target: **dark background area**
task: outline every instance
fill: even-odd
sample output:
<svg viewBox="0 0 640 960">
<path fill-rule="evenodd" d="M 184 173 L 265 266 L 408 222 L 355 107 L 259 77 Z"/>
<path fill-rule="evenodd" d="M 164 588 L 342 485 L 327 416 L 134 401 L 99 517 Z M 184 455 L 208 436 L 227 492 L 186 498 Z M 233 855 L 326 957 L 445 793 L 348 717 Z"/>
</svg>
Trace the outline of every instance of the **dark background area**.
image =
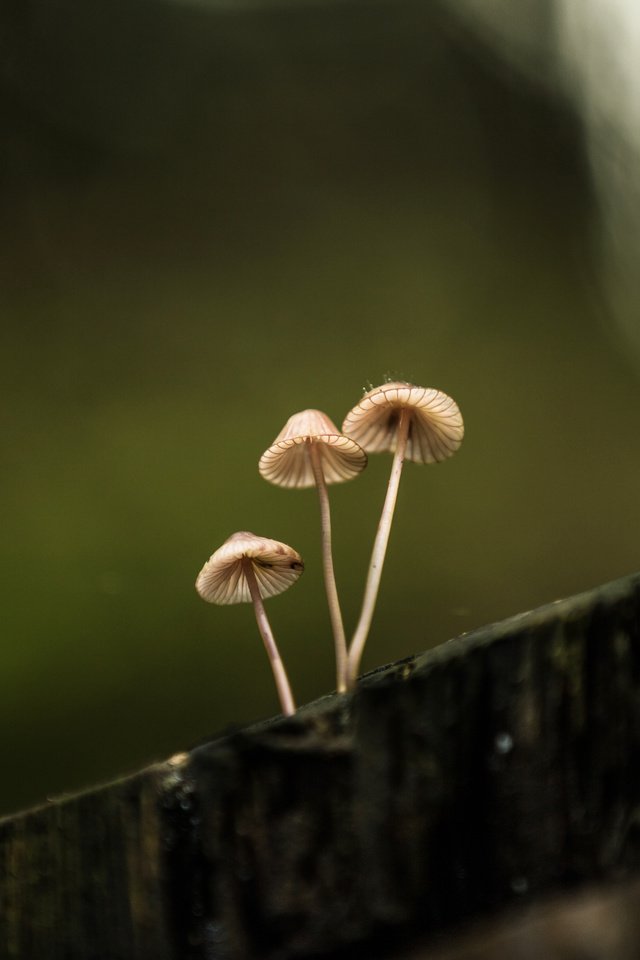
<svg viewBox="0 0 640 960">
<path fill-rule="evenodd" d="M 243 8 L 149 2 L 78 5 L 70 2 L 2 6 L 0 201 L 2 588 L 0 724 L 5 771 L 0 806 L 6 811 L 134 769 L 222 730 L 276 712 L 277 701 L 250 607 L 210 608 L 192 586 L 201 565 L 230 533 L 243 528 L 290 543 L 306 558 L 307 572 L 293 590 L 267 607 L 300 703 L 334 689 L 333 651 L 320 570 L 318 508 L 312 491 L 289 492 L 269 486 L 257 474 L 257 460 L 291 413 L 310 406 L 324 409 L 338 424 L 366 386 L 391 376 L 446 390 L 462 407 L 467 433 L 459 454 L 442 465 L 406 468 L 374 627 L 365 655 L 366 668 L 428 648 L 462 632 L 637 569 L 639 382 L 623 344 L 611 335 L 599 271 L 599 214 L 580 123 L 563 98 L 503 65 L 444 9 L 433 3 L 359 3 Z M 355 623 L 390 459 L 374 455 L 363 477 L 332 489 L 336 572 L 348 631 Z"/>
</svg>

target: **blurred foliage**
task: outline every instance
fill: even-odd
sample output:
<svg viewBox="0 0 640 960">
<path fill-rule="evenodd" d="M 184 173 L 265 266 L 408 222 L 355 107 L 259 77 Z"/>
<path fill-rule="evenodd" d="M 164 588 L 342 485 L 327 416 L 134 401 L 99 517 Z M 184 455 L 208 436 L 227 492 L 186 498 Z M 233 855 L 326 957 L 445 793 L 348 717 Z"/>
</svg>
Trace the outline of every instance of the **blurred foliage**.
<svg viewBox="0 0 640 960">
<path fill-rule="evenodd" d="M 634 368 L 608 335 L 593 244 L 594 204 L 579 127 L 565 108 L 498 68 L 433 4 L 380 4 L 236 13 L 178 4 L 98 6 L 98 21 L 64 20 L 11 5 L 2 13 L 14 53 L 5 66 L 0 93 L 6 143 L 0 161 L 4 222 L 0 239 L 3 623 L 0 716 L 5 774 L 0 806 L 7 811 L 162 758 L 225 728 L 276 712 L 277 701 L 250 607 L 214 608 L 199 601 L 192 584 L 206 557 L 234 530 L 245 529 L 289 542 L 304 555 L 308 570 L 295 589 L 269 602 L 268 609 L 300 703 L 334 689 L 332 646 L 320 572 L 317 504 L 312 491 L 284 492 L 259 479 L 256 462 L 292 411 L 322 407 L 338 424 L 365 387 L 389 374 L 450 392 L 463 410 L 468 434 L 458 455 L 438 467 L 406 467 L 366 668 L 407 655 L 477 627 L 637 568 L 639 387 Z M 346 624 L 354 626 L 390 461 L 381 455 L 358 480 L 332 489 L 336 567 Z"/>
</svg>

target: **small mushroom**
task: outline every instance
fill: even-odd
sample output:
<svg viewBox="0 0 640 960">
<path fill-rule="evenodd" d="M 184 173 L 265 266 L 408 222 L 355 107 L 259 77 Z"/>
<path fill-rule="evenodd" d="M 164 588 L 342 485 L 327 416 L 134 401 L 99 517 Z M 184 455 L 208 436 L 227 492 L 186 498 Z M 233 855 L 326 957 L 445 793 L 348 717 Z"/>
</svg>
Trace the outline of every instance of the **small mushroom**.
<svg viewBox="0 0 640 960">
<path fill-rule="evenodd" d="M 425 388 L 402 382 L 389 382 L 366 393 L 360 402 L 347 414 L 342 427 L 343 433 L 353 438 L 368 452 L 393 451 L 394 456 L 388 488 L 373 548 L 360 618 L 349 648 L 347 671 L 347 683 L 350 688 L 355 682 L 365 643 L 369 632 L 377 597 L 404 460 L 420 463 L 439 462 L 451 456 L 461 444 L 464 433 L 463 419 L 455 401 L 444 393 L 432 388 Z"/>
<path fill-rule="evenodd" d="M 331 521 L 327 484 L 342 482 L 353 478 L 363 470 L 367 463 L 366 453 L 356 441 L 342 434 L 328 416 L 319 410 L 309 409 L 293 415 L 259 461 L 259 471 L 263 478 L 274 484 L 289 488 L 306 488 L 316 486 L 320 504 L 323 568 L 326 592 L 336 651 L 337 688 L 340 693 L 346 690 L 347 645 L 335 579 L 331 543 Z"/>
<path fill-rule="evenodd" d="M 302 558 L 294 549 L 281 542 L 261 537 L 246 531 L 233 534 L 208 560 L 198 575 L 195 586 L 200 596 L 208 602 L 224 605 L 247 602 L 253 602 L 256 619 L 271 665 L 283 713 L 291 716 L 296 709 L 289 683 L 264 607 L 263 598 L 274 596 L 288 589 L 299 577 L 305 568 Z"/>
</svg>

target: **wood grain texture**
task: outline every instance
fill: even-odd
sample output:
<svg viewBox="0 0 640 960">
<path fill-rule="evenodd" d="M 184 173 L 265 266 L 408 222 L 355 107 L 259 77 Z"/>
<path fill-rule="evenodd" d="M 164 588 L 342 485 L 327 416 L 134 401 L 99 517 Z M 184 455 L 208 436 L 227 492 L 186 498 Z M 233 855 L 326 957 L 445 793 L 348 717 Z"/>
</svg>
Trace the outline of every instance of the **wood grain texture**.
<svg viewBox="0 0 640 960">
<path fill-rule="evenodd" d="M 300 710 L 295 717 L 270 721 L 196 748 L 175 763 L 158 764 L 117 783 L 0 821 L 0 957 L 24 960 L 231 960 L 238 958 L 375 957 L 450 930 L 467 920 L 590 882 L 630 877 L 640 866 L 640 575 L 636 575 L 471 633 L 427 653 L 368 674 L 352 696 L 328 697 Z"/>
</svg>

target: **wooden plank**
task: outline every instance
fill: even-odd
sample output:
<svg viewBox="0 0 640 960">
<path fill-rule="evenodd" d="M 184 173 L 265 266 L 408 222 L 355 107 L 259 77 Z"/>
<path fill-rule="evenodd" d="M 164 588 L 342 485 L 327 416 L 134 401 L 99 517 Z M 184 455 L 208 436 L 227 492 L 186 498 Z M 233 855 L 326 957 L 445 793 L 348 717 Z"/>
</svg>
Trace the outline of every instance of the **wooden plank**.
<svg viewBox="0 0 640 960">
<path fill-rule="evenodd" d="M 156 765 L 121 781 L 0 822 L 0 956 L 28 960 L 200 960 L 206 958 L 286 958 L 346 954 L 372 957 L 418 938 L 453 929 L 460 922 L 588 882 L 633 875 L 640 862 L 640 577 L 636 575 L 474 632 L 427 653 L 368 674 L 352 696 L 330 696 L 305 707 L 293 718 L 270 721 L 196 748 L 174 762 Z"/>
</svg>

